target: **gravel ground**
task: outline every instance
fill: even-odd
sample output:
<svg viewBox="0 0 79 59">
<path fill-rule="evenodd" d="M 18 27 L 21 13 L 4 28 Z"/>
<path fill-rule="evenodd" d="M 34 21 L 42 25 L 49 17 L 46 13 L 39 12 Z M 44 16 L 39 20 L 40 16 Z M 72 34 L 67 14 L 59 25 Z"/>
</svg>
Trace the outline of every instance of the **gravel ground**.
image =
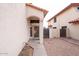
<svg viewBox="0 0 79 59">
<path fill-rule="evenodd" d="M 79 56 L 79 46 L 77 45 L 72 44 L 64 40 L 58 39 L 44 39 L 44 43 L 46 51 L 48 56 Z M 64 39 L 65 39 L 65 38 L 64 37 Z"/>
</svg>

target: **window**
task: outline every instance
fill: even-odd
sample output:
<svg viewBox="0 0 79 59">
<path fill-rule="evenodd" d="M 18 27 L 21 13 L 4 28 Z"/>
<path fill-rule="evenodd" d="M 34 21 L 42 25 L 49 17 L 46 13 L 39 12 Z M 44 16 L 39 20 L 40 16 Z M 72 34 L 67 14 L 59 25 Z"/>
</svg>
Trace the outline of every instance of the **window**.
<svg viewBox="0 0 79 59">
<path fill-rule="evenodd" d="M 66 29 L 68 27 L 66 26 L 62 26 L 62 29 Z"/>
<path fill-rule="evenodd" d="M 56 29 L 56 27 L 53 27 L 53 29 Z"/>
<path fill-rule="evenodd" d="M 30 20 L 30 23 L 39 23 L 39 20 Z"/>
<path fill-rule="evenodd" d="M 54 19 L 54 23 L 56 23 L 56 16 Z"/>
</svg>

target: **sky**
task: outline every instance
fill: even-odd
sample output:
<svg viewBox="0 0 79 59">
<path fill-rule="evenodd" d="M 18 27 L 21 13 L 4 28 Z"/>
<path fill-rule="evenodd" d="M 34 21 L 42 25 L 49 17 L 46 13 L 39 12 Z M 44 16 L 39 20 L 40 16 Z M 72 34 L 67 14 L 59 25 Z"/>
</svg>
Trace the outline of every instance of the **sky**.
<svg viewBox="0 0 79 59">
<path fill-rule="evenodd" d="M 52 17 L 55 15 L 67 6 L 71 3 L 79 3 L 79 0 L 26 0 L 26 3 L 31 3 L 36 6 L 43 8 L 49 11 L 45 18 L 44 19 L 44 27 L 47 27 L 48 25 L 47 21 Z"/>
</svg>

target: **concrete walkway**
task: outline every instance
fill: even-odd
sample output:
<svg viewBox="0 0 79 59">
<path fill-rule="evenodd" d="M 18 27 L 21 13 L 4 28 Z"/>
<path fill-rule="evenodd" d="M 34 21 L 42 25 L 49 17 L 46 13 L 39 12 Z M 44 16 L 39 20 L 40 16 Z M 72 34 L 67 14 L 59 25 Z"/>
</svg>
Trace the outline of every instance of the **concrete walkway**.
<svg viewBox="0 0 79 59">
<path fill-rule="evenodd" d="M 39 43 L 39 40 L 30 40 L 29 43 L 34 49 L 33 57 L 34 56 L 47 56 L 46 49 L 45 51 L 44 45 Z"/>
<path fill-rule="evenodd" d="M 66 39 L 64 38 L 62 39 L 48 39 L 44 39 L 44 43 L 47 53 L 48 56 L 79 56 L 79 46 L 68 42 L 64 40 L 63 39 Z"/>
</svg>

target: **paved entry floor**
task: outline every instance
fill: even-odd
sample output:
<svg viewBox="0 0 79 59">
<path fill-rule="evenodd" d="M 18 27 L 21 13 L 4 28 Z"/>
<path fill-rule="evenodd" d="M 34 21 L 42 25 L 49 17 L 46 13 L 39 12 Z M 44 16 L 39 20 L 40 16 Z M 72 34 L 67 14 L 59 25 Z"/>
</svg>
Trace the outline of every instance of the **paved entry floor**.
<svg viewBox="0 0 79 59">
<path fill-rule="evenodd" d="M 60 39 L 44 39 L 44 43 L 46 51 L 47 51 L 47 55 L 50 56 L 79 56 L 79 46 L 74 44 L 72 44 L 64 40 Z"/>
<path fill-rule="evenodd" d="M 29 43 L 34 49 L 33 57 L 34 56 L 47 56 L 47 54 L 45 48 L 43 44 L 40 44 L 39 40 L 32 40 L 32 38 L 29 42 Z"/>
</svg>

